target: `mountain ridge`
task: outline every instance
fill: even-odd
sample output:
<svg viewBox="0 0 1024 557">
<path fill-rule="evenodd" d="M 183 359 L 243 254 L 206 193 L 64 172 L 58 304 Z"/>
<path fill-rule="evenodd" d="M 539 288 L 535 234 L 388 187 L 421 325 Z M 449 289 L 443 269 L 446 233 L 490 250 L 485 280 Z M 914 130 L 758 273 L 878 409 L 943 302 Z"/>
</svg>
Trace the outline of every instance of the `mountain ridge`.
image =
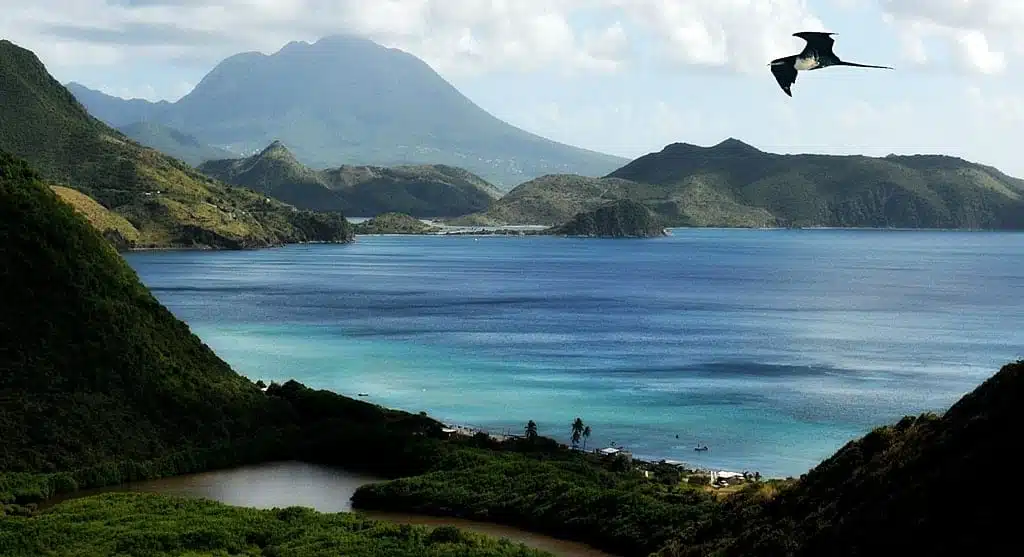
<svg viewBox="0 0 1024 557">
<path fill-rule="evenodd" d="M 910 155 L 878 157 L 859 155 L 779 154 L 765 152 L 732 137 L 709 147 L 677 142 L 640 157 L 601 178 L 560 175 L 545 176 L 516 187 L 485 212 L 456 219 L 452 223 L 525 224 L 554 224 L 576 213 L 592 210 L 602 202 L 625 198 L 644 203 L 672 226 L 909 228 L 982 229 L 1024 229 L 1024 182 L 992 167 L 944 155 Z"/>
<path fill-rule="evenodd" d="M 307 241 L 351 242 L 351 229 L 341 216 L 302 211 L 246 189 L 232 187 L 207 177 L 182 162 L 137 143 L 90 115 L 69 91 L 58 83 L 34 53 L 5 40 L 0 41 L 0 120 L 0 149 L 27 160 L 50 185 L 72 187 L 127 220 L 141 233 L 137 247 L 199 247 L 232 248 L 262 247 Z"/>
<path fill-rule="evenodd" d="M 283 142 L 275 140 L 257 154 L 246 158 L 208 161 L 198 167 L 201 172 L 227 183 L 254 189 L 303 209 L 337 211 L 356 217 L 361 216 L 370 217 L 387 213 L 403 213 L 422 218 L 456 216 L 488 209 L 501 194 L 500 190 L 481 178 L 463 169 L 444 165 L 403 165 L 391 167 L 348 165 L 317 171 L 304 166 Z"/>
<path fill-rule="evenodd" d="M 529 178 L 554 171 L 598 175 L 611 171 L 629 159 L 563 144 L 517 128 L 482 109 L 417 57 L 398 49 L 388 48 L 368 40 L 346 35 L 330 35 L 312 43 L 293 41 L 271 54 L 256 52 L 237 53 L 219 62 L 190 92 L 175 102 L 144 104 L 138 100 L 127 101 L 75 84 L 71 90 L 101 119 L 116 126 L 148 119 L 197 137 L 201 142 L 240 153 L 251 152 L 277 138 L 290 145 L 302 164 L 320 169 L 345 164 L 391 166 L 398 164 L 442 164 L 463 167 L 506 189 Z"/>
</svg>

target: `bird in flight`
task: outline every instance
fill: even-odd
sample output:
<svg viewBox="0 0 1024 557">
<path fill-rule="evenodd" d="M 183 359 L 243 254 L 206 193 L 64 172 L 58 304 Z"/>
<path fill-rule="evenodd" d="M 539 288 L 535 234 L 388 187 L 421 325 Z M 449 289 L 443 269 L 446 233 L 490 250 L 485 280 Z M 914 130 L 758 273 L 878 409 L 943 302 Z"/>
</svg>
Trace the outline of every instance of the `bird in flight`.
<svg viewBox="0 0 1024 557">
<path fill-rule="evenodd" d="M 833 66 L 848 66 L 868 68 L 893 69 L 887 66 L 869 65 L 842 61 L 832 50 L 835 41 L 830 37 L 837 33 L 804 31 L 792 34 L 796 37 L 801 38 L 807 43 L 804 49 L 798 54 L 776 59 L 770 63 L 771 70 L 781 88 L 788 96 L 792 97 L 791 86 L 795 83 L 798 71 L 806 71 Z"/>
</svg>

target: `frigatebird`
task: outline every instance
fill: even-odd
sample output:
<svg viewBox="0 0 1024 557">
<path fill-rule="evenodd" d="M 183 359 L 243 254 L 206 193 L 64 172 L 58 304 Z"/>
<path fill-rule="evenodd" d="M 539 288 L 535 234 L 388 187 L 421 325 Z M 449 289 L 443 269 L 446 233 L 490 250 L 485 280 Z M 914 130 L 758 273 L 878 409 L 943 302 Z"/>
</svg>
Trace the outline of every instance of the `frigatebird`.
<svg viewBox="0 0 1024 557">
<path fill-rule="evenodd" d="M 781 88 L 788 96 L 792 97 L 791 86 L 795 83 L 798 71 L 808 71 L 833 66 L 848 66 L 868 68 L 893 69 L 887 66 L 871 65 L 842 61 L 833 51 L 834 40 L 831 36 L 837 34 L 829 32 L 804 32 L 793 33 L 794 37 L 802 38 L 807 43 L 804 49 L 798 54 L 776 59 L 770 63 L 771 70 Z"/>
</svg>

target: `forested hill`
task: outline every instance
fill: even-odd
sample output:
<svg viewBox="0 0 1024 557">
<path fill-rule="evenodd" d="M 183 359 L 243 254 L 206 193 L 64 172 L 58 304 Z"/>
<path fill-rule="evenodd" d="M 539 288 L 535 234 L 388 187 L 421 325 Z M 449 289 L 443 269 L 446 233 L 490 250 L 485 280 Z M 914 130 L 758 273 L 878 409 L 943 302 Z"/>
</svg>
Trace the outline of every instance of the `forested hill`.
<svg viewBox="0 0 1024 557">
<path fill-rule="evenodd" d="M 35 54 L 8 41 L 0 41 L 0 149 L 28 161 L 48 184 L 73 188 L 131 223 L 139 235 L 130 247 L 190 247 L 239 248 L 260 247 L 307 241 L 349 242 L 353 238 L 347 221 L 339 215 L 302 211 L 268 196 L 213 180 L 185 164 L 135 142 L 91 116 L 68 91 L 53 78 Z"/>
<path fill-rule="evenodd" d="M 102 474 L 113 474 L 116 481 L 126 474 L 168 474 L 248 459 L 265 459 L 286 450 L 295 455 L 296 430 L 308 431 L 307 442 L 329 430 L 337 441 L 349 435 L 380 435 L 385 440 L 392 423 L 406 434 L 438 425 L 427 418 L 390 411 L 327 393 L 317 394 L 293 382 L 264 393 L 253 383 L 235 372 L 151 295 L 113 246 L 73 208 L 61 200 L 24 161 L 0 152 L 0 289 L 5 295 L 0 317 L 0 477 L 3 472 L 71 472 L 97 466 L 106 471 L 79 473 L 76 482 L 103 483 Z M 334 425 L 321 431 L 312 426 L 323 421 Z M 132 460 L 141 470 L 117 464 Z M 316 411 L 308 409 L 306 401 L 315 401 Z M 182 460 L 181 451 L 195 453 Z"/>
<path fill-rule="evenodd" d="M 734 138 L 706 147 L 678 142 L 639 158 L 602 178 L 562 175 L 547 175 L 517 186 L 486 211 L 452 221 L 456 224 L 562 224 L 577 213 L 589 211 L 612 200 L 627 199 L 645 204 L 671 226 L 923 228 L 968 229 L 1024 229 L 1024 181 L 1006 175 L 994 168 L 953 157 L 933 155 L 871 157 L 800 154 L 786 155 L 765 152 Z"/>
</svg>

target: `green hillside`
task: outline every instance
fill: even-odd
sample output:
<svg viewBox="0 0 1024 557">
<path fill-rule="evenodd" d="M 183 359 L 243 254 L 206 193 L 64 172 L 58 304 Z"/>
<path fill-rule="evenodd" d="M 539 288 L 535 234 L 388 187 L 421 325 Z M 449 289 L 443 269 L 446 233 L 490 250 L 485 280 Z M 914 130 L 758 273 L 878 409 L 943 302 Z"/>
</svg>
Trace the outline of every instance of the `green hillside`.
<svg viewBox="0 0 1024 557">
<path fill-rule="evenodd" d="M 117 127 L 116 129 L 131 139 L 140 144 L 154 149 L 196 167 L 206 161 L 230 158 L 233 154 L 226 150 L 201 143 L 194 137 L 164 125 L 146 121 L 141 121 Z"/>
<path fill-rule="evenodd" d="M 226 182 L 256 190 L 304 209 L 338 211 L 351 216 L 375 216 L 383 213 L 396 212 L 424 218 L 462 215 L 488 209 L 501 194 L 494 186 L 464 169 L 440 165 L 415 165 L 390 167 L 348 166 L 320 171 L 313 170 L 300 163 L 281 142 L 275 141 L 258 154 L 247 158 L 209 161 L 198 168 L 210 176 Z"/>
<path fill-rule="evenodd" d="M 427 234 L 441 231 L 439 227 L 429 225 L 423 221 L 402 213 L 385 213 L 354 225 L 353 228 L 356 234 Z"/>
<path fill-rule="evenodd" d="M 299 241 L 350 241 L 352 236 L 346 221 L 338 216 L 294 211 L 293 207 L 248 190 L 220 184 L 178 161 L 138 144 L 90 116 L 72 95 L 51 77 L 36 55 L 5 40 L 0 43 L 0 149 L 25 159 L 50 183 L 77 189 L 130 222 L 139 231 L 138 247 L 161 246 L 259 247 Z"/>
<path fill-rule="evenodd" d="M 640 203 L 626 199 L 614 201 L 590 211 L 578 214 L 564 224 L 551 228 L 548 233 L 557 235 L 620 238 L 665 236 L 665 230 L 660 218 L 646 206 Z"/>
<path fill-rule="evenodd" d="M 1003 479 L 1001 471 L 1012 465 L 1011 446 L 1019 425 L 1024 422 L 1024 361 L 1007 365 L 940 416 L 930 414 L 905 418 L 895 425 L 881 427 L 849 443 L 790 486 L 772 493 L 760 489 L 740 494 L 726 504 L 718 520 L 707 524 L 694 540 L 678 541 L 659 553 L 663 557 L 692 557 L 710 555 L 725 557 L 903 555 L 953 556 L 958 555 L 998 555 L 1012 545 L 1017 514 L 1007 506 L 1024 494 L 1015 479 Z"/>
<path fill-rule="evenodd" d="M 1021 494 L 1012 469 L 1013 440 L 1024 415 L 1024 361 L 1008 365 L 941 415 L 907 418 L 850 443 L 799 480 L 760 482 L 722 500 L 672 466 L 640 463 L 651 476 L 642 475 L 631 461 L 569 450 L 535 432 L 500 443 L 486 435 L 445 440 L 440 424 L 426 416 L 397 411 L 289 382 L 262 391 L 223 362 L 148 292 L 128 265 L 79 211 L 61 200 L 24 161 L 0 153 L 0 291 L 6 294 L 0 325 L 0 554 L 96 555 L 114 552 L 151 555 L 314 555 L 328 548 L 354 555 L 528 555 L 521 550 L 476 539 L 449 528 L 427 532 L 290 509 L 261 512 L 137 493 L 91 497 L 35 513 L 31 503 L 80 488 L 282 458 L 331 464 L 397 479 L 360 488 L 353 501 L 358 507 L 478 518 L 586 542 L 627 557 L 659 551 L 663 557 L 731 556 L 994 555 L 1016 543 L 1014 503 Z"/>
<path fill-rule="evenodd" d="M 0 291 L 12 293 L 0 315 L 3 352 L 0 361 L 0 438 L 4 439 L 0 457 L 0 471 L 59 471 L 96 465 L 117 458 L 152 459 L 189 446 L 214 446 L 238 436 L 255 435 L 256 428 L 271 412 L 263 394 L 247 380 L 237 375 L 149 293 L 129 266 L 95 229 L 40 181 L 24 162 L 0 153 L 0 237 L 4 246 L 0 268 Z"/>
<path fill-rule="evenodd" d="M 264 392 L 232 370 L 151 295 L 125 261 L 84 216 L 45 186 L 25 162 L 0 152 L 0 290 L 9 295 L 0 316 L 0 502 L 6 502 L 4 473 L 73 472 L 76 484 L 100 485 L 137 477 L 180 473 L 221 464 L 312 451 L 317 459 L 359 467 L 365 465 L 362 454 L 334 454 L 332 448 L 316 449 L 352 440 L 373 447 L 384 444 L 370 459 L 415 445 L 394 443 L 391 430 L 407 441 L 411 432 L 441 427 L 428 418 L 383 409 L 364 402 L 310 390 L 292 381 Z"/>
<path fill-rule="evenodd" d="M 678 143 L 639 158 L 601 179 L 552 175 L 520 185 L 485 212 L 451 221 L 455 223 L 522 224 L 559 224 L 579 212 L 588 211 L 609 200 L 628 199 L 646 204 L 671 226 L 715 226 L 740 227 L 793 226 L 1004 229 L 1024 229 L 1024 181 L 1010 177 L 993 168 L 950 157 L 933 155 L 872 157 L 857 156 L 783 155 L 766 153 L 732 138 L 709 148 Z"/>
<path fill-rule="evenodd" d="M 350 165 L 382 166 L 440 164 L 465 168 L 506 190 L 523 181 L 548 173 L 575 173 L 594 176 L 605 174 L 628 161 L 622 158 L 562 144 L 525 131 L 499 119 L 472 102 L 422 60 L 406 52 L 351 35 L 325 36 L 312 44 L 293 40 L 274 53 L 244 52 L 226 58 L 209 71 L 190 93 L 172 103 L 119 99 L 74 83 L 68 86 L 90 111 L 114 127 L 150 120 L 191 135 L 204 144 L 226 146 L 236 153 L 251 153 L 278 139 L 288 145 L 302 163 L 318 169 Z"/>
<path fill-rule="evenodd" d="M 52 186 L 53 191 L 66 203 L 72 206 L 84 216 L 94 228 L 100 232 L 118 248 L 130 248 L 138 244 L 139 238 L 139 231 L 123 217 L 111 211 L 81 192 L 62 186 Z"/>
</svg>

